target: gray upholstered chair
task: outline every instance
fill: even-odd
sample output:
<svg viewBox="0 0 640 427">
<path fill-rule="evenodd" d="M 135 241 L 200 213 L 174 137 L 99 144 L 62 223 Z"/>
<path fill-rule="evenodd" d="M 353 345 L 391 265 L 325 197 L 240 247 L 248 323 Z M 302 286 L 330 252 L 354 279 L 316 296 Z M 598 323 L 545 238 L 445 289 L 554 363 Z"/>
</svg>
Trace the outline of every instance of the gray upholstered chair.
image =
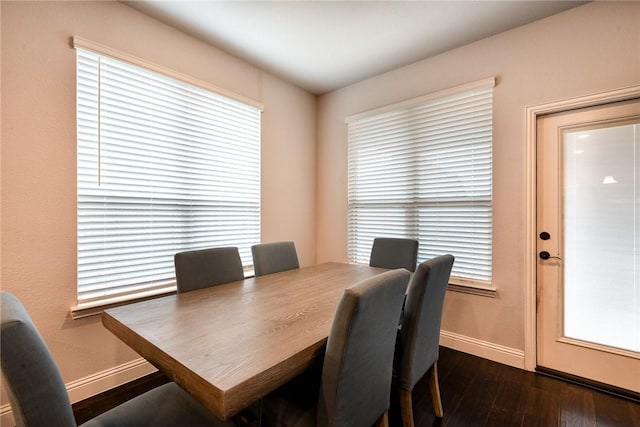
<svg viewBox="0 0 640 427">
<path fill-rule="evenodd" d="M 264 398 L 262 415 L 266 425 L 273 427 L 285 426 L 292 427 L 316 426 L 323 427 L 368 427 L 372 425 L 387 426 L 392 376 L 394 347 L 403 300 L 410 274 L 406 270 L 397 269 L 367 279 L 346 290 L 338 305 L 329 336 L 321 372 L 313 371 L 306 373 Z"/>
<path fill-rule="evenodd" d="M 426 373 L 430 371 L 429 384 L 433 406 L 437 417 L 442 418 L 443 410 L 440 395 L 437 372 L 437 362 L 439 351 L 439 342 L 441 321 L 444 299 L 454 259 L 453 255 L 443 255 L 424 262 L 420 264 L 409 286 L 403 313 L 403 317 L 397 343 L 395 361 L 394 361 L 400 397 L 401 413 L 404 427 L 414 426 L 412 403 L 412 391 L 415 385 Z"/>
<path fill-rule="evenodd" d="M 2 374 L 17 427 L 77 427 L 65 385 L 56 364 L 45 343 L 22 304 L 14 295 L 6 292 L 0 292 L 0 314 L 1 320 L 0 345 L 2 349 L 0 353 Z M 199 403 L 175 383 L 168 383 L 141 395 L 84 423 L 81 427 L 202 426 L 235 426 L 230 422 L 223 422 L 218 420 Z"/>
<path fill-rule="evenodd" d="M 290 241 L 264 243 L 251 246 L 254 265 L 255 276 L 260 276 L 273 273 L 299 268 L 299 263 L 294 242 Z"/>
<path fill-rule="evenodd" d="M 416 268 L 419 242 L 415 239 L 397 238 L 375 238 L 372 247 L 369 265 L 373 267 L 387 268 L 389 269 L 404 268 L 413 273 Z"/>
<path fill-rule="evenodd" d="M 182 252 L 175 254 L 174 259 L 177 287 L 178 293 L 190 291 L 216 285 L 240 280 L 244 279 L 244 275 L 242 263 L 237 247 L 224 247 L 222 248 L 214 248 Z"/>
</svg>

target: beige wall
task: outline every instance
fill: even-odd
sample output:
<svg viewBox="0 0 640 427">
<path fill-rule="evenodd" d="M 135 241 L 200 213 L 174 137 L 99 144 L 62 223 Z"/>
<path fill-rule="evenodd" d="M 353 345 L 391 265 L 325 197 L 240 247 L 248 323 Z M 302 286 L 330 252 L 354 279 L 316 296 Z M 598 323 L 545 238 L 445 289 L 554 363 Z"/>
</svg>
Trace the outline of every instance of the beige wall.
<svg viewBox="0 0 640 427">
<path fill-rule="evenodd" d="M 77 380 L 137 358 L 135 354 L 102 327 L 99 317 L 73 321 L 69 317 L 69 307 L 76 304 L 76 206 L 75 53 L 70 46 L 70 38 L 75 35 L 131 54 L 261 102 L 264 106 L 262 129 L 262 240 L 295 240 L 302 265 L 316 262 L 315 221 L 315 183 L 316 97 L 117 2 L 1 2 L 2 41 L 2 167 L 1 288 L 16 294 L 23 301 L 51 349 L 66 382 Z"/>
<path fill-rule="evenodd" d="M 318 261 L 347 260 L 347 141 L 345 117 L 366 110 L 492 76 L 497 80 L 494 95 L 494 254 L 493 283 L 498 290 L 496 298 L 449 292 L 446 297 L 443 324 L 444 330 L 514 350 L 524 350 L 525 233 L 525 197 L 527 189 L 525 179 L 525 107 L 551 101 L 585 95 L 640 83 L 640 2 L 596 2 L 413 64 L 320 97 L 318 107 Z"/>
<path fill-rule="evenodd" d="M 346 259 L 346 130 L 344 116 L 489 76 L 496 76 L 494 147 L 495 184 L 494 281 L 499 293 L 495 299 L 456 293 L 447 294 L 443 329 L 514 349 L 523 349 L 523 319 L 525 236 L 525 147 L 524 110 L 526 106 L 640 83 L 640 3 L 596 2 L 370 79 L 323 96 L 319 99 L 233 57 L 115 2 L 1 2 L 2 161 L 1 166 L 1 289 L 16 293 L 24 302 L 52 350 L 67 382 L 95 374 L 138 357 L 103 328 L 98 318 L 70 321 L 67 310 L 75 303 L 76 270 L 75 235 L 75 54 L 68 41 L 73 34 L 121 50 L 259 101 L 266 107 L 263 115 L 262 204 L 262 240 L 292 239 L 296 242 L 302 264 Z"/>
</svg>

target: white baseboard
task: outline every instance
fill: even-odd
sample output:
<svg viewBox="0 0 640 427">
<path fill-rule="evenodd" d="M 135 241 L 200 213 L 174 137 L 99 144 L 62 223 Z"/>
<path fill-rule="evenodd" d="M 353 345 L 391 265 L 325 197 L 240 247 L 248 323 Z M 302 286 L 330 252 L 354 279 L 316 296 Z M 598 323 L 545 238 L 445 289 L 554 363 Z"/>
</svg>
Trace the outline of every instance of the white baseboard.
<svg viewBox="0 0 640 427">
<path fill-rule="evenodd" d="M 524 351 L 500 345 L 470 337 L 447 331 L 441 329 L 440 340 L 440 345 L 490 360 L 507 365 L 522 369 L 525 369 L 524 358 Z"/>
<path fill-rule="evenodd" d="M 0 426 L 3 427 L 13 427 L 15 426 L 15 422 L 13 416 L 10 405 L 7 402 L 7 404 L 0 406 Z"/>
<path fill-rule="evenodd" d="M 73 403 L 80 401 L 120 385 L 134 380 L 156 371 L 157 369 L 144 359 L 140 358 L 126 363 L 71 382 L 66 384 L 70 400 Z"/>
<path fill-rule="evenodd" d="M 66 385 L 70 400 L 73 403 L 80 401 L 139 378 L 158 370 L 150 364 L 143 357 L 129 362 L 68 383 Z M 0 407 L 0 427 L 14 427 L 15 423 L 10 405 L 8 403 Z"/>
</svg>

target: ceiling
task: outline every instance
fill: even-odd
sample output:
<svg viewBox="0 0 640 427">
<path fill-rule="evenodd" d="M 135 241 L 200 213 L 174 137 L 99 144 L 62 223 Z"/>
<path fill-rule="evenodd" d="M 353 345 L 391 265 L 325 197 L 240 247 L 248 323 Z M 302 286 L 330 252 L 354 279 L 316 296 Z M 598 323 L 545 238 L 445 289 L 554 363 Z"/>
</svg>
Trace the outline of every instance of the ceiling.
<svg viewBox="0 0 640 427">
<path fill-rule="evenodd" d="M 581 1 L 482 1 L 191 1 L 146 1 L 124 1 L 127 5 L 276 75 L 315 94 L 322 94 L 373 76 L 546 17 L 585 3 Z"/>
</svg>

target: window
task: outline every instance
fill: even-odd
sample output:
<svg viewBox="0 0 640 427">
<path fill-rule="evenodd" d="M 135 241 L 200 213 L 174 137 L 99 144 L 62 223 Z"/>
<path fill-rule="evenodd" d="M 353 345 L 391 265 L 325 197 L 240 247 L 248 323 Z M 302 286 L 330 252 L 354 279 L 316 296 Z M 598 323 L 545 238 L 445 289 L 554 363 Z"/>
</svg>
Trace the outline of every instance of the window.
<svg viewBox="0 0 640 427">
<path fill-rule="evenodd" d="M 76 38 L 77 68 L 77 203 L 78 307 L 175 289 L 174 254 L 181 251 L 220 246 L 238 246 L 244 265 L 251 268 L 250 246 L 260 241 L 260 108 L 215 93 L 196 85 L 83 48 Z"/>
<path fill-rule="evenodd" d="M 348 130 L 348 252 L 351 261 L 368 263 L 373 238 L 379 236 L 417 238 L 420 243 L 418 258 L 420 262 L 441 254 L 450 253 L 456 257 L 452 273 L 452 284 L 490 288 L 492 267 L 492 105 L 494 78 L 347 118 Z"/>
</svg>

